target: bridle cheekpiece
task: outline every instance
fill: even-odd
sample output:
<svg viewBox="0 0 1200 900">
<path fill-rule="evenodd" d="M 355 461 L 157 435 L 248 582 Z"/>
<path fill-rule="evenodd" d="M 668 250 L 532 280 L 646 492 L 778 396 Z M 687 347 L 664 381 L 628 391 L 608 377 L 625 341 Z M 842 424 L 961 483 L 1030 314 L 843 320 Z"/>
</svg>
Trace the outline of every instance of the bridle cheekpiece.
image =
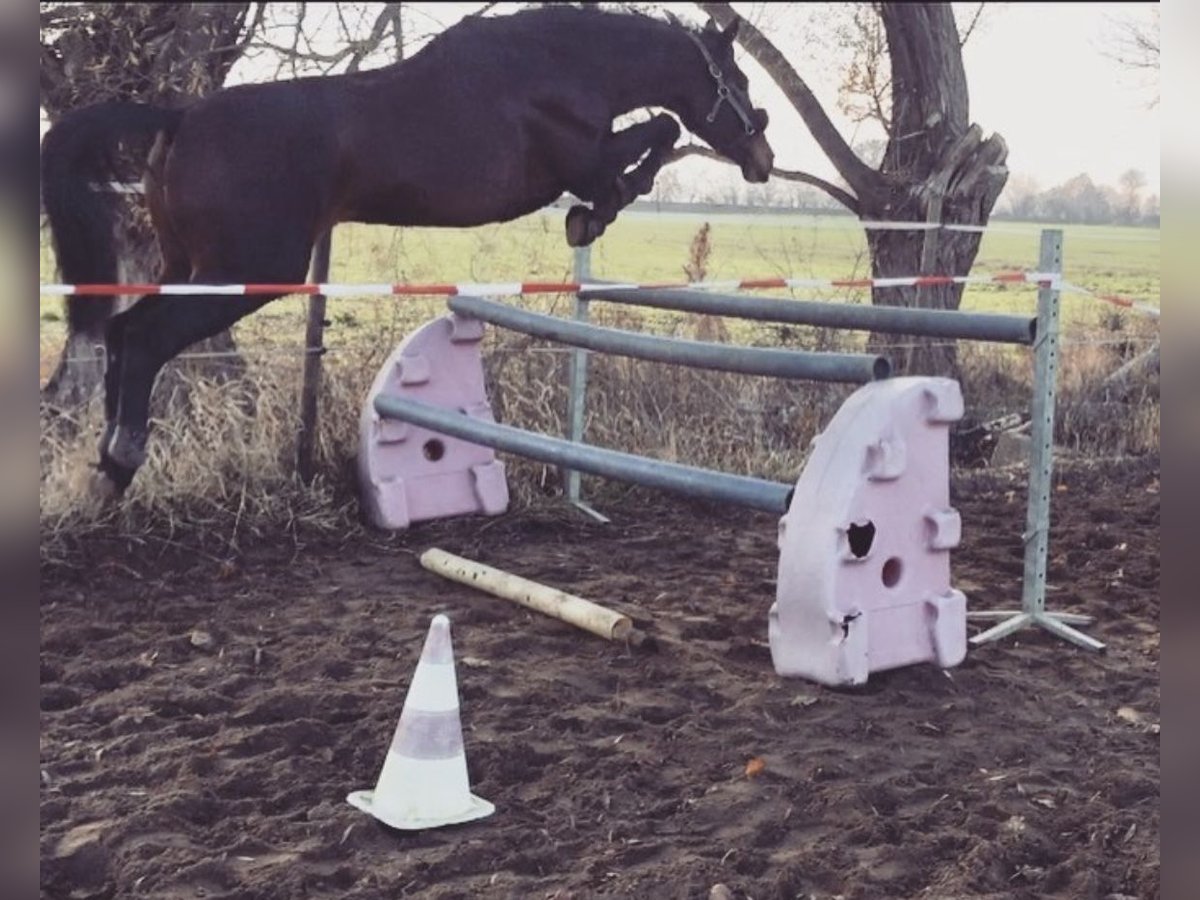
<svg viewBox="0 0 1200 900">
<path fill-rule="evenodd" d="M 740 92 L 726 82 L 722 72 L 703 41 L 692 30 L 686 30 L 686 34 L 699 48 L 708 66 L 708 71 L 717 84 L 717 98 L 706 120 L 710 124 L 714 122 L 722 103 L 727 101 L 742 122 L 747 135 L 754 135 L 757 130 L 746 106 L 738 95 Z"/>
</svg>

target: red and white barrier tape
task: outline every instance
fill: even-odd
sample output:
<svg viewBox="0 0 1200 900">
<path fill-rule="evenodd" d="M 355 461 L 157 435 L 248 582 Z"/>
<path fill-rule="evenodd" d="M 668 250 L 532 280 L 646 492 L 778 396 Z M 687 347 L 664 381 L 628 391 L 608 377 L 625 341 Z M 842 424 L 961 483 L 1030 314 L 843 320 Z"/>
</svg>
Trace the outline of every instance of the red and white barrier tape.
<svg viewBox="0 0 1200 900">
<path fill-rule="evenodd" d="M 1059 286 L 1063 292 L 1082 295 L 1097 299 L 1118 307 L 1133 310 L 1156 319 L 1160 319 L 1160 309 L 1135 299 L 1118 295 L 1098 293 L 1071 283 L 1064 282 Z"/>
<path fill-rule="evenodd" d="M 505 296 L 550 293 L 586 293 L 598 291 L 641 289 L 741 290 L 787 288 L 885 288 L 958 284 L 1015 283 L 1059 285 L 1061 276 L 1053 273 L 1011 272 L 992 275 L 827 279 L 770 278 L 696 282 L 603 283 L 583 282 L 530 282 L 431 284 L 163 284 L 41 284 L 41 295 L 78 296 L 148 295 L 283 295 L 294 294 L 339 297 L 387 295 L 408 296 L 431 295 Z"/>
<path fill-rule="evenodd" d="M 982 234 L 989 230 L 989 226 L 947 223 L 926 222 L 882 221 L 856 220 L 853 225 L 865 230 L 882 231 L 918 231 L 941 230 L 956 232 L 977 233 Z"/>
</svg>

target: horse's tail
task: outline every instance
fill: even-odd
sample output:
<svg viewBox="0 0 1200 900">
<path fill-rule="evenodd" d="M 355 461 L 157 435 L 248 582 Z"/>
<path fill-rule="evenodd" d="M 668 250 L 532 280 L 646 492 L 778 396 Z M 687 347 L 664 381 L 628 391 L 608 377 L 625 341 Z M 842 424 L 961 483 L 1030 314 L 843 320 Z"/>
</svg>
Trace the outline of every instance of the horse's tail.
<svg viewBox="0 0 1200 900">
<path fill-rule="evenodd" d="M 116 236 L 113 230 L 118 205 L 114 193 L 106 189 L 114 174 L 113 157 L 119 140 L 124 136 L 165 131 L 172 135 L 183 115 L 183 111 L 126 102 L 112 101 L 89 106 L 67 113 L 47 131 L 43 141 L 41 159 L 42 200 L 63 282 L 69 284 L 118 282 L 118 270 Z M 68 296 L 67 317 L 72 333 L 79 331 L 97 334 L 118 298 Z"/>
</svg>

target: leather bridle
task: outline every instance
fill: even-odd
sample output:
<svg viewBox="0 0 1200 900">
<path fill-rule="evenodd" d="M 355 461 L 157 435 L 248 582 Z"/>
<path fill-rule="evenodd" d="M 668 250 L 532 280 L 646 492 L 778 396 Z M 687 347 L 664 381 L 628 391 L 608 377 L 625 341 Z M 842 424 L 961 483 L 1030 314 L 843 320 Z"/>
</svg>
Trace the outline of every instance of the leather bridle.
<svg viewBox="0 0 1200 900">
<path fill-rule="evenodd" d="M 708 66 L 708 71 L 717 84 L 717 100 L 705 120 L 710 124 L 714 122 L 722 103 L 727 101 L 742 122 L 747 135 L 753 135 L 757 132 L 748 108 L 750 98 L 739 96 L 741 91 L 727 83 L 722 72 L 705 44 L 696 34 L 689 30 L 685 32 L 700 50 Z"/>
</svg>

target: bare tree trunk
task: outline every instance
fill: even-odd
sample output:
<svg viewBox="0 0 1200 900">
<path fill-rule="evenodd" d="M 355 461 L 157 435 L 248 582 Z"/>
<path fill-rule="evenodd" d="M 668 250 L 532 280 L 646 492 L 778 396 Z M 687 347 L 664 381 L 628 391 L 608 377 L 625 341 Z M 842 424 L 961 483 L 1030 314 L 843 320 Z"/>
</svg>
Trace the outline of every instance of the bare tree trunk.
<svg viewBox="0 0 1200 900">
<path fill-rule="evenodd" d="M 909 183 L 896 193 L 862 197 L 861 218 L 868 219 L 985 225 L 1007 177 L 1006 146 L 997 134 L 984 141 L 978 126 L 972 126 L 933 161 L 934 170 L 919 183 Z M 867 238 L 871 254 L 873 276 L 881 278 L 911 275 L 968 275 L 977 255 L 981 237 L 979 233 L 931 229 L 924 231 L 868 231 Z M 902 343 L 887 335 L 871 335 L 869 346 L 887 353 L 893 362 L 895 372 L 959 377 L 955 343 L 919 337 L 905 337 Z M 940 309 L 958 309 L 962 300 L 963 285 L 938 285 L 932 286 L 873 289 L 873 302 L 877 304 Z"/>
<path fill-rule="evenodd" d="M 42 400 L 49 408 L 61 411 L 77 409 L 87 404 L 94 395 L 103 379 L 105 363 L 105 352 L 103 336 L 97 337 L 86 330 L 69 330 L 58 363 L 42 390 Z"/>
<path fill-rule="evenodd" d="M 901 183 L 899 193 L 887 190 L 860 195 L 863 217 L 976 225 L 985 225 L 1008 177 L 1006 144 L 997 134 L 984 141 L 980 126 L 970 124 L 968 92 L 959 35 L 950 5 L 934 3 L 882 3 L 879 9 L 886 33 L 892 73 L 892 112 L 890 134 L 880 173 L 885 183 Z M 868 234 L 874 276 L 968 274 L 979 249 L 980 234 L 937 230 L 921 232 L 874 231 Z M 896 371 L 959 376 L 955 344 L 918 338 L 907 340 L 907 346 L 891 354 Z M 959 309 L 963 286 L 944 286 L 874 290 L 874 303 L 944 309 Z M 882 345 L 888 338 L 873 334 L 872 345 Z"/>
</svg>

